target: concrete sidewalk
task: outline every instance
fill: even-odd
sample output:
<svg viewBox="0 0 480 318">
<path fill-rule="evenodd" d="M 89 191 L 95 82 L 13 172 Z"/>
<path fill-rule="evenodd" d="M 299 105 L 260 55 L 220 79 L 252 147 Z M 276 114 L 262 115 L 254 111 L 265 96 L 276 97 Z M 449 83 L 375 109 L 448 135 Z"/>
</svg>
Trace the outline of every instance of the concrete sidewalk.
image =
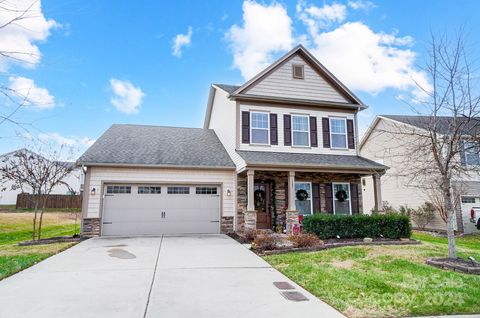
<svg viewBox="0 0 480 318">
<path fill-rule="evenodd" d="M 255 317 L 259 316 L 288 317 L 312 317 L 339 318 L 344 316 L 303 289 L 274 269 L 262 259 L 229 237 L 222 235 L 205 235 L 201 236 L 170 236 L 150 238 L 105 238 L 91 239 L 0 282 L 0 317 L 141 317 Z M 293 286 L 296 296 L 304 296 L 306 301 L 294 301 L 287 299 L 283 291 L 274 286 L 272 282 L 286 282 Z"/>
</svg>

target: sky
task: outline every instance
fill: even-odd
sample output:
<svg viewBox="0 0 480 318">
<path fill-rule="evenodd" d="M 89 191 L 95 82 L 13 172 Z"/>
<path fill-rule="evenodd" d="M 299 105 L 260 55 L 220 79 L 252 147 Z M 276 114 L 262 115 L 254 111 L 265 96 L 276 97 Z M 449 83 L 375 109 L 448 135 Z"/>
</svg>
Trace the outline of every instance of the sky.
<svg viewBox="0 0 480 318">
<path fill-rule="evenodd" d="M 474 60 L 480 58 L 476 34 L 480 34 L 480 23 L 476 16 L 480 9 L 480 1 L 470 0 L 443 1 L 437 0 L 370 1 L 366 0 L 326 1 L 299 0 L 295 1 L 218 1 L 108 1 L 78 0 L 56 1 L 8 0 L 3 3 L 8 10 L 0 10 L 0 26 L 10 20 L 15 12 L 30 8 L 28 16 L 0 29 L 0 51 L 14 52 L 9 59 L 0 57 L 0 86 L 15 92 L 11 99 L 0 95 L 0 115 L 11 113 L 19 102 L 23 105 L 12 118 L 27 125 L 20 126 L 0 120 L 0 154 L 22 147 L 33 137 L 53 143 L 71 145 L 80 154 L 114 123 L 122 123 L 193 127 L 202 127 L 211 83 L 241 84 L 259 72 L 298 44 L 302 44 L 370 108 L 359 114 L 360 130 L 365 130 L 377 114 L 411 114 L 409 102 L 421 93 L 415 82 L 428 89 L 431 84 L 422 67 L 428 57 L 427 50 L 431 33 L 452 35 L 460 29 L 464 30 Z"/>
</svg>

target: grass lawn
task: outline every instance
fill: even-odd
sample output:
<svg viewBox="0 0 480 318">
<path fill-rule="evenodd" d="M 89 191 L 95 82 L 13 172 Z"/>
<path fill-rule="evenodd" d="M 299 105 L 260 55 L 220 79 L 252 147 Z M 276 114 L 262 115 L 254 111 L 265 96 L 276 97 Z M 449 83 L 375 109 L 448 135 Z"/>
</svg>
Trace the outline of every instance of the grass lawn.
<svg viewBox="0 0 480 318">
<path fill-rule="evenodd" d="M 266 261 L 318 297 L 350 317 L 398 317 L 427 315 L 480 313 L 480 276 L 463 274 L 437 269 L 424 264 L 425 260 L 430 257 L 445 257 L 447 253 L 447 240 L 422 233 L 415 233 L 414 238 L 421 240 L 423 245 L 399 246 L 379 246 L 345 247 L 316 252 L 282 254 L 263 257 Z M 460 257 L 473 256 L 480 261 L 480 236 L 470 236 L 456 239 Z"/>
<path fill-rule="evenodd" d="M 0 213 L 0 280 L 28 267 L 75 244 L 76 243 L 60 243 L 31 246 L 18 246 L 17 243 L 23 241 L 30 240 L 32 227 L 33 213 L 28 212 L 16 213 L 3 213 Z M 73 235 L 75 230 L 75 216 L 73 213 L 45 212 L 43 220 L 43 224 L 42 238 L 67 235 Z M 77 224 L 77 234 L 79 227 Z"/>
</svg>

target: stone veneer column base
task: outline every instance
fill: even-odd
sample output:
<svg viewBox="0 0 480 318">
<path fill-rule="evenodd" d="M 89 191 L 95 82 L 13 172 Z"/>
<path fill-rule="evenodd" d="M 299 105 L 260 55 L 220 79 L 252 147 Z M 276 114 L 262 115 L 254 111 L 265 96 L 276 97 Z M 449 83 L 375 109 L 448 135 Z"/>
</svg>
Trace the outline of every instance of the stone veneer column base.
<svg viewBox="0 0 480 318">
<path fill-rule="evenodd" d="M 83 218 L 81 226 L 81 236 L 84 237 L 90 237 L 99 236 L 100 234 L 100 218 Z"/>
<path fill-rule="evenodd" d="M 256 211 L 245 211 L 244 215 L 245 229 L 246 230 L 256 230 Z"/>
<path fill-rule="evenodd" d="M 295 224 L 299 224 L 298 215 L 298 211 L 294 210 L 295 211 L 287 210 L 286 213 L 286 230 L 287 234 L 291 234 L 293 229 L 293 227 Z"/>
<path fill-rule="evenodd" d="M 223 216 L 221 219 L 221 224 L 220 229 L 222 234 L 227 234 L 232 233 L 234 232 L 233 225 L 234 221 L 234 217 L 232 216 Z"/>
</svg>

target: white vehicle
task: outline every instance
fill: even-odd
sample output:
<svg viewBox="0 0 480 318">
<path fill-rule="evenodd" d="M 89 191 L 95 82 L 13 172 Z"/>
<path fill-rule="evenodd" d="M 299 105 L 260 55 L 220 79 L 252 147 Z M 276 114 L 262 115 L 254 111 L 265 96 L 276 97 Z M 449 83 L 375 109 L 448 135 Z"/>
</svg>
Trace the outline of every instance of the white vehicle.
<svg viewBox="0 0 480 318">
<path fill-rule="evenodd" d="M 470 211 L 470 222 L 474 223 L 479 231 L 480 229 L 480 207 L 472 207 Z"/>
</svg>

